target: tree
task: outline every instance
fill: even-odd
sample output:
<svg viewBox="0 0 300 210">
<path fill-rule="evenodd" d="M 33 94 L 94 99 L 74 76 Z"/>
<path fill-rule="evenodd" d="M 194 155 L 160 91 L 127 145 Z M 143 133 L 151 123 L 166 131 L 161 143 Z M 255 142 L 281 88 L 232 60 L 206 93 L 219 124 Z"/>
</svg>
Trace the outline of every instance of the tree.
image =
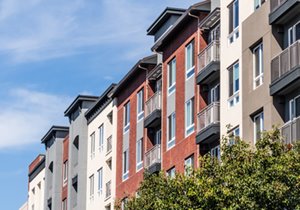
<svg viewBox="0 0 300 210">
<path fill-rule="evenodd" d="M 252 149 L 246 142 L 236 138 L 234 145 L 228 144 L 228 138 L 223 138 L 221 162 L 213 158 L 209 154 L 199 159 L 201 167 L 195 170 L 188 176 L 181 174 L 176 174 L 176 178 L 169 178 L 163 172 L 151 175 L 146 173 L 144 179 L 139 189 L 139 197 L 131 197 L 125 207 L 130 210 L 135 210 L 139 209 L 148 210 L 164 210 L 168 209 L 173 210 L 220 209 L 226 209 L 230 210 L 239 209 L 270 209 L 274 210 L 279 209 L 300 209 L 300 150 L 298 145 L 286 146 L 283 142 L 278 128 L 268 132 L 264 132 L 261 139 L 256 145 L 256 149 Z"/>
</svg>

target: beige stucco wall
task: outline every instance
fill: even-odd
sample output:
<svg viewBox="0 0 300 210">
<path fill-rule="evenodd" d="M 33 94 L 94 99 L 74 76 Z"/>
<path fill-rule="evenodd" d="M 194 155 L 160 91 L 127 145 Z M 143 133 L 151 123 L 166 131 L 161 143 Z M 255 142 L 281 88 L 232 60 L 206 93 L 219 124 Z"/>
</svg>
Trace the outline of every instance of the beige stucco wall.
<svg viewBox="0 0 300 210">
<path fill-rule="evenodd" d="M 30 209 L 31 210 L 33 205 L 34 205 L 34 209 L 43 210 L 44 208 L 44 200 L 45 182 L 45 168 L 30 182 L 29 182 L 28 201 L 28 205 L 27 203 L 28 209 Z M 33 194 L 33 190 L 34 188 L 34 192 Z"/>
</svg>

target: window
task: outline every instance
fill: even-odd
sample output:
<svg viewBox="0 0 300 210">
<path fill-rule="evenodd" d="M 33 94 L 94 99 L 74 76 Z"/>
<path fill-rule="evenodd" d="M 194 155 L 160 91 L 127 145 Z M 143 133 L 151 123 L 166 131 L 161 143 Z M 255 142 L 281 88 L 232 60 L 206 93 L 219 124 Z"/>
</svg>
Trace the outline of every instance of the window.
<svg viewBox="0 0 300 210">
<path fill-rule="evenodd" d="M 128 149 L 124 151 L 123 154 L 123 180 L 126 180 L 129 176 L 129 149 Z"/>
<path fill-rule="evenodd" d="M 185 119 L 186 131 L 186 135 L 187 135 L 191 134 L 194 130 L 194 98 L 193 98 L 186 102 L 185 116 L 186 114 Z"/>
<path fill-rule="evenodd" d="M 213 147 L 210 151 L 211 157 L 216 158 L 219 160 L 221 159 L 220 154 L 220 145 L 219 145 L 215 147 Z"/>
<path fill-rule="evenodd" d="M 176 58 L 173 59 L 173 60 L 169 62 L 168 67 L 168 92 L 169 94 L 175 91 L 176 77 Z"/>
<path fill-rule="evenodd" d="M 219 41 L 220 39 L 220 25 L 217 25 L 217 26 L 209 31 L 208 43 L 212 43 L 214 41 Z"/>
<path fill-rule="evenodd" d="M 265 0 L 254 0 L 254 10 L 255 10 L 261 7 L 262 4 L 265 3 Z"/>
<path fill-rule="evenodd" d="M 216 102 L 218 102 L 220 99 L 220 84 L 218 84 L 212 88 L 210 92 L 210 101 L 211 103 Z"/>
<path fill-rule="evenodd" d="M 93 199 L 94 193 L 94 175 L 92 175 L 89 177 L 90 183 L 90 199 Z"/>
<path fill-rule="evenodd" d="M 63 184 L 65 185 L 67 183 L 68 175 L 68 161 L 65 161 L 63 164 Z"/>
<path fill-rule="evenodd" d="M 161 130 L 160 128 L 157 132 L 156 130 L 155 137 L 155 144 L 161 144 Z"/>
<path fill-rule="evenodd" d="M 130 103 L 129 101 L 126 105 L 125 103 L 124 110 L 124 132 L 127 132 L 129 130 L 130 124 Z"/>
<path fill-rule="evenodd" d="M 290 45 L 294 43 L 296 41 L 300 39 L 300 22 L 297 23 L 293 26 L 289 28 L 288 33 L 288 44 Z"/>
<path fill-rule="evenodd" d="M 64 199 L 62 202 L 62 210 L 67 210 L 67 199 Z"/>
<path fill-rule="evenodd" d="M 141 169 L 143 165 L 143 138 L 142 138 L 138 140 L 136 144 L 136 169 L 137 171 Z"/>
<path fill-rule="evenodd" d="M 100 152 L 103 151 L 104 143 L 104 125 L 102 124 L 99 128 L 99 148 Z"/>
<path fill-rule="evenodd" d="M 176 167 L 173 167 L 167 171 L 167 176 L 171 177 L 169 178 L 174 178 L 175 176 L 175 171 L 176 173 L 175 168 Z"/>
<path fill-rule="evenodd" d="M 237 127 L 233 129 L 230 133 L 229 138 L 229 145 L 234 145 L 235 143 L 235 137 L 239 137 L 240 135 L 240 130 L 238 125 Z"/>
<path fill-rule="evenodd" d="M 295 98 L 290 100 L 289 103 L 289 120 L 291 121 L 300 116 L 300 95 Z"/>
<path fill-rule="evenodd" d="M 194 68 L 194 41 L 191 42 L 186 46 L 185 51 L 185 60 L 186 74 L 186 78 L 190 78 L 194 73 L 195 69 Z"/>
<path fill-rule="evenodd" d="M 92 159 L 95 155 L 95 133 L 92 133 L 90 136 L 90 155 Z"/>
<path fill-rule="evenodd" d="M 121 202 L 121 210 L 125 210 L 126 209 L 126 205 L 128 200 L 128 198 L 124 198 Z"/>
<path fill-rule="evenodd" d="M 185 175 L 190 175 L 192 171 L 194 164 L 194 157 L 193 155 L 191 156 L 185 160 L 184 165 L 185 173 L 184 171 Z"/>
<path fill-rule="evenodd" d="M 229 106 L 231 107 L 238 103 L 239 101 L 239 93 L 238 95 L 239 87 L 239 63 L 236 63 L 233 65 L 228 69 L 229 73 Z"/>
<path fill-rule="evenodd" d="M 143 119 L 144 115 L 144 96 L 143 89 L 141 90 L 137 93 L 137 119 L 138 121 L 142 119 Z"/>
<path fill-rule="evenodd" d="M 263 47 L 262 43 L 261 43 L 253 49 L 254 65 L 253 63 L 254 69 L 253 68 L 254 75 L 254 79 L 253 84 L 254 82 L 254 88 L 258 87 L 259 86 L 263 83 Z"/>
<path fill-rule="evenodd" d="M 169 149 L 175 145 L 175 141 L 176 129 L 176 124 L 175 120 L 176 120 L 175 112 L 173 112 L 168 118 L 168 137 L 167 148 Z"/>
<path fill-rule="evenodd" d="M 238 29 L 239 23 L 239 0 L 235 0 L 228 6 L 229 12 L 229 43 L 231 43 L 236 39 L 239 37 L 239 33 Z"/>
<path fill-rule="evenodd" d="M 98 193 L 101 194 L 102 194 L 103 184 L 103 169 L 101 168 L 97 171 L 98 175 Z"/>
<path fill-rule="evenodd" d="M 264 128 L 263 123 L 264 125 L 264 121 L 263 112 L 260 113 L 254 116 L 253 120 L 254 122 L 254 144 L 258 143 L 257 142 L 261 137 L 261 132 L 262 132 Z"/>
</svg>

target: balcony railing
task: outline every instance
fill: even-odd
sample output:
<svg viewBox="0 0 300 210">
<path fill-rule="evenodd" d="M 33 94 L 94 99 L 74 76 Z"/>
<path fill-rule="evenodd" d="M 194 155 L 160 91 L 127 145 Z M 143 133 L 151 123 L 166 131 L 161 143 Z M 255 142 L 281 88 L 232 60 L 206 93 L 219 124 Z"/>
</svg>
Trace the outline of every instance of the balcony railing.
<svg viewBox="0 0 300 210">
<path fill-rule="evenodd" d="M 282 126 L 281 131 L 283 137 L 286 144 L 293 144 L 298 140 L 300 140 L 300 117 L 299 117 L 295 119 L 289 122 L 288 122 Z"/>
<path fill-rule="evenodd" d="M 199 132 L 210 125 L 216 123 L 220 121 L 220 103 L 218 102 L 214 102 L 208 106 L 199 113 L 197 117 L 198 121 L 197 132 Z"/>
<path fill-rule="evenodd" d="M 209 64 L 214 61 L 219 61 L 220 59 L 220 48 L 219 41 L 213 41 L 198 55 L 199 67 L 198 72 L 199 72 Z"/>
<path fill-rule="evenodd" d="M 107 138 L 106 151 L 107 154 L 111 152 L 112 148 L 112 136 L 110 136 Z"/>
<path fill-rule="evenodd" d="M 279 78 L 283 75 L 291 70 L 295 67 L 299 65 L 300 65 L 300 41 L 298 41 L 291 45 L 282 52 L 279 55 L 272 59 L 271 64 L 271 76 L 272 82 Z"/>
<path fill-rule="evenodd" d="M 271 9 L 270 7 L 271 12 L 275 11 L 277 8 L 287 1 L 288 0 L 271 0 L 270 3 Z"/>
<path fill-rule="evenodd" d="M 105 198 L 109 198 L 111 195 L 111 181 L 108 181 L 106 184 Z"/>
<path fill-rule="evenodd" d="M 162 109 L 161 108 L 161 92 L 159 91 L 157 92 L 151 97 L 147 100 L 145 104 L 146 104 L 146 113 L 145 115 L 146 117 L 150 115 L 153 111 L 158 110 Z"/>
<path fill-rule="evenodd" d="M 147 169 L 151 166 L 157 163 L 161 163 L 161 148 L 160 144 L 158 144 L 156 145 L 145 154 L 145 168 Z"/>
</svg>

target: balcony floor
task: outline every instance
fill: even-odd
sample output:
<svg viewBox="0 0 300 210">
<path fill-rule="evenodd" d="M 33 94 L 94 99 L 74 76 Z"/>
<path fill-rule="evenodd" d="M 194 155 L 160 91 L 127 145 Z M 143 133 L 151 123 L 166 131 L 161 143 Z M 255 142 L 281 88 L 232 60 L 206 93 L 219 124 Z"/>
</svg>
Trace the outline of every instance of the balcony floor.
<svg viewBox="0 0 300 210">
<path fill-rule="evenodd" d="M 209 144 L 216 140 L 219 140 L 220 138 L 220 124 L 219 122 L 217 123 L 213 123 L 208 126 L 202 130 L 197 133 L 196 140 L 196 144 Z"/>
<path fill-rule="evenodd" d="M 218 61 L 213 61 L 205 67 L 198 73 L 196 81 L 198 82 L 196 83 L 200 85 L 204 84 L 208 84 L 216 79 L 218 79 L 220 76 L 220 62 Z"/>
<path fill-rule="evenodd" d="M 147 128 L 153 128 L 158 126 L 161 122 L 161 110 L 159 109 L 157 109 L 150 114 L 144 119 L 144 127 Z"/>
</svg>

